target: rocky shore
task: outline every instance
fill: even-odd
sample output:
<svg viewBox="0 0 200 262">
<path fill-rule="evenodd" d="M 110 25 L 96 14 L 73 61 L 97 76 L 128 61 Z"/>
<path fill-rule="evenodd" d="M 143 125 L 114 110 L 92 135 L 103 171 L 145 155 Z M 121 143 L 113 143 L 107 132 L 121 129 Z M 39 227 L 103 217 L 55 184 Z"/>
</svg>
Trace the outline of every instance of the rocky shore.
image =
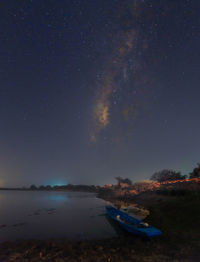
<svg viewBox="0 0 200 262">
<path fill-rule="evenodd" d="M 144 206 L 150 210 L 150 214 L 147 218 L 147 222 L 157 227 L 163 231 L 163 235 L 157 238 L 150 240 L 132 236 L 120 230 L 119 237 L 103 240 L 90 240 L 80 241 L 58 240 L 45 240 L 47 241 L 34 240 L 2 243 L 0 246 L 0 262 L 37 262 L 41 261 L 56 262 L 62 262 L 66 261 L 73 262 L 102 262 L 100 261 L 121 262 L 137 261 L 146 262 L 163 262 L 168 261 L 181 262 L 200 261 L 200 208 L 200 195 L 194 195 L 187 196 L 166 198 L 154 195 L 142 194 L 133 200 L 129 199 L 123 204 L 137 203 Z"/>
</svg>

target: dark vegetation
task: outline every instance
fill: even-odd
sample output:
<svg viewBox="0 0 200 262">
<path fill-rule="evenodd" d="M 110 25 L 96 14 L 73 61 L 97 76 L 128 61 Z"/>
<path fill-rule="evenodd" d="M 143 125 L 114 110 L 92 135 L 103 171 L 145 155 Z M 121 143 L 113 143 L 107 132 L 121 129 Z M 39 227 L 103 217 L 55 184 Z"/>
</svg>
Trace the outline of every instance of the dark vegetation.
<svg viewBox="0 0 200 262">
<path fill-rule="evenodd" d="M 24 187 L 20 188 L 0 188 L 0 190 L 50 190 L 54 190 L 73 191 L 94 192 L 98 192 L 102 191 L 102 189 L 102 187 L 93 185 L 77 185 L 69 184 L 60 186 L 56 185 L 55 186 L 47 185 L 43 185 L 37 186 L 33 184 L 28 188 Z M 200 178 L 200 163 L 198 163 L 196 169 L 195 167 L 188 177 L 187 175 L 182 175 L 181 172 L 169 169 L 164 169 L 155 173 L 149 178 L 154 181 L 161 182 L 179 180 L 183 180 L 187 178 L 187 177 L 192 178 Z M 117 183 L 117 187 L 119 187 L 123 184 L 125 184 L 131 187 L 137 184 L 136 182 L 135 184 L 128 178 L 116 177 Z M 103 191 L 107 191 L 107 190 L 108 189 L 104 190 Z M 109 188 L 108 192 L 110 192 Z"/>
<path fill-rule="evenodd" d="M 117 181 L 119 186 L 121 184 L 119 183 L 124 183 L 130 185 L 132 185 L 132 181 L 130 179 L 126 178 L 117 177 L 115 178 Z"/>
<path fill-rule="evenodd" d="M 154 173 L 151 177 L 151 180 L 160 182 L 169 181 L 177 180 L 181 180 L 186 178 L 187 177 L 180 174 L 182 173 L 172 170 L 168 169 L 164 169 L 164 170 Z"/>
<path fill-rule="evenodd" d="M 193 261 L 200 261 L 200 224 L 200 192 L 191 192 L 185 195 L 174 198 L 169 199 L 166 201 L 162 201 L 154 205 L 149 204 L 150 215 L 147 219 L 149 223 L 154 225 L 162 229 L 163 233 L 162 243 L 168 245 L 168 248 L 175 249 L 179 250 L 184 253 L 183 248 L 189 252 L 191 250 L 196 251 L 199 256 L 198 258 L 199 260 L 190 260 Z"/>
<path fill-rule="evenodd" d="M 192 178 L 200 178 L 200 163 L 198 163 L 196 168 L 194 168 L 192 172 L 188 175 L 190 176 L 184 175 L 182 175 L 181 172 L 170 169 L 164 169 L 160 171 L 154 173 L 150 178 L 150 180 L 160 182 L 170 181 L 179 180 L 183 180 L 187 178 L 187 177 Z M 124 183 L 130 185 L 130 186 L 133 185 L 132 181 L 128 178 L 115 177 L 118 183 L 118 186 L 120 183 Z"/>
<path fill-rule="evenodd" d="M 29 189 L 32 190 L 51 190 L 62 191 L 66 191 L 87 192 L 95 192 L 97 191 L 99 187 L 98 186 L 90 185 L 77 185 L 67 184 L 69 185 L 55 186 L 49 186 L 51 185 L 44 186 L 42 185 L 38 187 L 34 186 L 36 185 L 31 185 Z"/>
<path fill-rule="evenodd" d="M 190 174 L 190 178 L 200 178 L 200 163 L 198 163 L 196 168 L 194 168 L 192 172 Z"/>
<path fill-rule="evenodd" d="M 189 196 L 197 194 L 197 192 L 194 192 L 190 190 L 182 189 L 172 189 L 168 190 L 164 189 L 166 190 L 156 190 L 155 193 L 159 195 L 174 196 Z"/>
<path fill-rule="evenodd" d="M 182 175 L 181 172 L 179 172 L 169 169 L 165 169 L 158 172 L 156 172 L 151 176 L 151 180 L 161 182 L 168 181 L 179 180 L 186 179 L 187 177 L 187 175 Z M 198 163 L 196 168 L 194 168 L 192 172 L 189 174 L 189 178 L 200 178 L 200 163 Z"/>
<path fill-rule="evenodd" d="M 200 194 L 193 194 L 185 196 L 181 196 L 156 202 L 146 201 L 146 206 L 150 211 L 150 215 L 146 221 L 151 224 L 162 230 L 163 236 L 150 240 L 132 236 L 125 232 L 121 233 L 119 237 L 105 240 L 80 241 L 56 240 L 40 241 L 35 240 L 29 241 L 22 241 L 10 243 L 4 243 L 0 245 L 0 261 L 15 262 L 33 262 L 46 261 L 50 262 L 54 261 L 61 262 L 67 261 L 72 262 L 108 261 L 113 262 L 119 261 L 124 262 L 138 261 L 161 262 L 169 261 L 184 262 L 200 261 Z"/>
<path fill-rule="evenodd" d="M 200 261 L 200 190 L 190 190 L 173 187 L 168 188 L 162 188 L 158 190 L 142 192 L 138 195 L 120 196 L 117 198 L 128 205 L 133 203 L 148 209 L 150 214 L 145 221 L 162 230 L 163 235 L 157 238 L 150 240 L 132 236 L 125 232 L 121 232 L 119 236 L 115 238 L 103 240 L 81 241 L 55 240 L 49 240 L 43 241 L 37 240 L 21 241 L 9 243 L 4 243 L 0 245 L 0 261 L 11 262 L 30 262 L 49 261 L 62 262 L 66 261 L 73 262 L 99 262 L 107 261 L 114 262 L 129 262 L 134 261 L 147 262 L 163 262 L 167 261 L 182 262 L 195 262 Z M 75 185 L 70 185 L 58 187 L 43 186 L 37 187 L 33 185 L 27 190 L 58 190 L 99 192 L 99 196 L 112 202 L 114 202 L 113 190 L 106 188 L 102 188 L 93 186 Z M 157 181 L 175 180 L 187 178 L 178 172 L 171 170 L 163 170 L 154 174 L 151 178 Z M 189 178 L 200 178 L 200 163 L 190 174 Z M 123 183 L 132 186 L 131 180 L 117 177 L 118 186 Z"/>
<path fill-rule="evenodd" d="M 37 187 L 36 185 L 32 185 L 28 188 L 22 187 L 24 188 L 0 188 L 0 190 L 21 190 L 44 191 L 61 191 L 78 192 L 97 192 L 100 187 L 99 186 L 89 185 L 75 185 L 67 184 L 69 185 L 56 186 L 58 185 L 54 186 L 46 185 L 47 186 L 42 185 Z"/>
</svg>

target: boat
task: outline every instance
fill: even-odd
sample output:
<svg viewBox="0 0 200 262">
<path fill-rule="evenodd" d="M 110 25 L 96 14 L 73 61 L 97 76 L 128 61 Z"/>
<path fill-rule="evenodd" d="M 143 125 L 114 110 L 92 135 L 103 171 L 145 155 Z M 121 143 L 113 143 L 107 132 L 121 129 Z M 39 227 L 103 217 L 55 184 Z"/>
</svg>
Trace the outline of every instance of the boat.
<svg viewBox="0 0 200 262">
<path fill-rule="evenodd" d="M 136 235 L 142 236 L 150 238 L 161 235 L 162 233 L 160 230 L 152 226 L 147 223 L 143 222 L 143 220 L 133 217 L 122 211 L 118 209 L 113 206 L 109 205 L 110 206 L 106 206 L 106 212 L 109 217 L 116 222 L 124 229 L 130 233 Z"/>
<path fill-rule="evenodd" d="M 145 219 L 149 214 L 149 211 L 145 209 L 143 209 L 133 206 L 129 206 L 127 207 L 121 207 L 120 210 L 129 215 L 136 218 L 136 219 L 141 220 Z"/>
</svg>

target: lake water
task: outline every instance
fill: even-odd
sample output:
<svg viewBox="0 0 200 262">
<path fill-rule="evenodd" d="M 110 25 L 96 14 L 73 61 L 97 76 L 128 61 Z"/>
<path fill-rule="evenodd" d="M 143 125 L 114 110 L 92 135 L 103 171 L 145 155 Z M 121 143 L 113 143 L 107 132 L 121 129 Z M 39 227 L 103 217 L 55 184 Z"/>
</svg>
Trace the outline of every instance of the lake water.
<svg viewBox="0 0 200 262">
<path fill-rule="evenodd" d="M 79 192 L 64 192 L 42 191 L 4 191 L 0 190 L 0 242 L 9 240 L 30 239 L 82 239 L 89 239 L 108 238 L 116 235 L 115 231 L 109 223 L 105 216 L 105 209 L 106 201 L 96 198 L 96 194 Z"/>
</svg>

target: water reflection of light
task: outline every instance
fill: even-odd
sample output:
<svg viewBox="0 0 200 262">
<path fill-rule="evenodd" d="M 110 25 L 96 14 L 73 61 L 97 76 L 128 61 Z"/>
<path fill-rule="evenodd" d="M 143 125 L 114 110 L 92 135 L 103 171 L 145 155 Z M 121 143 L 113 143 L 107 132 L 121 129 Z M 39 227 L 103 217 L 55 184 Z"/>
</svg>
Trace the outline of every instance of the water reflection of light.
<svg viewBox="0 0 200 262">
<path fill-rule="evenodd" d="M 49 201 L 50 200 L 57 201 L 64 201 L 68 200 L 67 196 L 65 195 L 59 195 L 56 194 L 48 196 Z"/>
</svg>

